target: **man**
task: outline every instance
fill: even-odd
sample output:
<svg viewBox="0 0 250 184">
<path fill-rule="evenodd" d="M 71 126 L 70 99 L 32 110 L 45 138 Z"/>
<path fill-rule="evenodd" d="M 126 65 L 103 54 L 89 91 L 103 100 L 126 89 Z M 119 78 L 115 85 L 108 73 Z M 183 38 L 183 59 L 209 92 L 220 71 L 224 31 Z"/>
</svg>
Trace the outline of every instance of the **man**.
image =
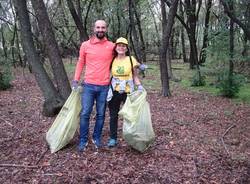
<svg viewBox="0 0 250 184">
<path fill-rule="evenodd" d="M 79 57 L 76 67 L 75 72 L 74 80 L 72 83 L 72 88 L 75 89 L 79 86 L 78 85 L 82 71 L 85 65 L 85 71 L 82 96 L 81 100 L 82 108 L 80 116 L 80 136 L 79 151 L 84 151 L 88 143 L 89 121 L 92 110 L 95 102 L 96 102 L 96 120 L 94 130 L 92 137 L 92 141 L 95 145 L 96 149 L 101 147 L 101 142 L 102 130 L 104 122 L 106 105 L 106 97 L 108 92 L 110 79 L 110 66 L 112 59 L 112 52 L 114 47 L 113 43 L 107 40 L 106 36 L 107 28 L 107 23 L 103 20 L 97 20 L 94 25 L 94 36 L 87 41 L 83 42 L 80 48 Z"/>
</svg>

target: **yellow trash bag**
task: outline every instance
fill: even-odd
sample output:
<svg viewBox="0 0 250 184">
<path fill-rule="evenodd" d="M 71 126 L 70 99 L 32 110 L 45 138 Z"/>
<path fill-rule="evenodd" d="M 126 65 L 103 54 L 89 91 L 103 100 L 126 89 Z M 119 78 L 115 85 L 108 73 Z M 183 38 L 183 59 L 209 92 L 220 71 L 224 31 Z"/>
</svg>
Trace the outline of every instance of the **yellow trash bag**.
<svg viewBox="0 0 250 184">
<path fill-rule="evenodd" d="M 152 126 L 150 108 L 149 104 L 146 100 L 146 98 L 147 94 L 145 90 L 143 92 L 137 91 L 133 92 L 132 94 L 128 94 L 126 101 L 121 110 L 119 111 L 119 115 L 122 115 L 124 119 L 123 126 L 123 137 L 126 142 L 135 149 L 141 152 L 143 152 L 154 142 L 155 136 L 154 131 Z"/>
<path fill-rule="evenodd" d="M 53 153 L 59 150 L 69 143 L 70 141 L 73 137 L 79 124 L 79 114 L 81 109 L 80 88 L 76 89 L 78 90 L 73 90 L 64 105 L 50 128 L 46 134 L 46 140 L 48 143 L 50 147 L 51 153 Z"/>
</svg>

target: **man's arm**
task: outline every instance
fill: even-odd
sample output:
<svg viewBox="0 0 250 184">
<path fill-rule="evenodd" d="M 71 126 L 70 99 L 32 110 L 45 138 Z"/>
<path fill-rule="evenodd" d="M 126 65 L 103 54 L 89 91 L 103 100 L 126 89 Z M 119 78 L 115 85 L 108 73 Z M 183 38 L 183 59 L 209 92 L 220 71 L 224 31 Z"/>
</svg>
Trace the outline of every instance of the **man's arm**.
<svg viewBox="0 0 250 184">
<path fill-rule="evenodd" d="M 86 64 L 86 60 L 85 43 L 82 43 L 81 47 L 80 48 L 78 61 L 75 69 L 74 81 L 79 81 L 80 79 L 81 74 L 84 66 Z"/>
</svg>

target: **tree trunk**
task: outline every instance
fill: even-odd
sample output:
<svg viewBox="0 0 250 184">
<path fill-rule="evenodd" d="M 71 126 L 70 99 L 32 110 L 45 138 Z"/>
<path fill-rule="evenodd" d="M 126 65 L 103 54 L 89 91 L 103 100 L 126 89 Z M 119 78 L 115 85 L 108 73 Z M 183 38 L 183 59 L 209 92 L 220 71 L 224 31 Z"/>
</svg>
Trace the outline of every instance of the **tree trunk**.
<svg viewBox="0 0 250 184">
<path fill-rule="evenodd" d="M 180 34 L 180 29 L 176 28 L 175 34 L 173 42 L 174 42 L 173 45 L 173 59 L 180 59 L 180 54 L 179 56 L 178 48 L 180 44 L 179 42 Z"/>
<path fill-rule="evenodd" d="M 7 50 L 6 43 L 4 35 L 3 27 L 1 27 L 0 30 L 1 30 L 1 34 L 2 40 L 1 39 L 2 44 L 3 54 L 5 58 L 6 61 L 8 58 Z"/>
<path fill-rule="evenodd" d="M 160 49 L 160 70 L 161 76 L 162 94 L 164 96 L 171 96 L 169 85 L 168 71 L 166 59 L 167 53 L 166 42 L 165 44 L 166 36 L 166 29 L 167 23 L 166 10 L 165 3 L 161 0 L 161 5 L 162 23 L 162 39 L 161 44 L 162 42 Z"/>
<path fill-rule="evenodd" d="M 15 47 L 15 42 L 18 38 L 17 29 L 16 19 L 15 17 L 15 22 L 13 30 L 13 36 L 11 42 L 11 47 L 12 61 L 15 68 L 17 62 L 19 65 L 19 66 L 23 67 L 24 66 L 22 60 L 22 58 L 20 61 L 21 56 L 20 55 L 19 45 L 16 45 Z M 17 56 L 19 60 L 16 59 L 16 54 Z"/>
<path fill-rule="evenodd" d="M 175 31 L 176 31 L 174 27 L 172 29 L 172 33 L 170 38 L 169 51 L 169 55 L 168 53 L 169 57 L 169 58 L 174 59 L 174 43 Z"/>
<path fill-rule="evenodd" d="M 189 62 L 188 61 L 186 54 L 186 50 L 185 39 L 184 29 L 182 25 L 181 30 L 181 40 L 182 50 L 183 62 L 185 63 Z M 179 9 L 180 13 L 180 17 L 184 20 L 184 15 L 183 6 L 180 0 Z"/>
<path fill-rule="evenodd" d="M 243 49 L 241 53 L 243 57 L 247 57 L 249 54 L 248 55 L 249 48 L 247 43 L 247 39 L 245 35 L 243 37 Z"/>
<path fill-rule="evenodd" d="M 233 75 L 234 65 L 234 61 L 233 63 L 234 57 L 234 22 L 230 17 L 230 53 L 229 68 L 229 79 L 231 79 L 231 76 Z M 234 11 L 233 2 L 230 2 L 229 7 L 231 12 L 233 12 Z"/>
<path fill-rule="evenodd" d="M 116 11 L 117 17 L 117 22 L 118 26 L 117 24 L 117 30 L 116 37 L 119 37 L 121 34 L 121 20 L 120 13 L 121 9 L 119 7 L 118 9 L 119 5 L 119 1 L 117 1 L 117 12 Z"/>
<path fill-rule="evenodd" d="M 212 0 L 208 0 L 206 7 L 205 23 L 204 33 L 203 37 L 203 41 L 202 48 L 200 54 L 199 64 L 204 63 L 205 63 L 206 59 L 206 52 L 205 48 L 206 49 L 208 45 L 208 33 L 209 23 L 210 15 L 210 11 L 212 4 Z"/>
<path fill-rule="evenodd" d="M 53 73 L 59 92 L 64 99 L 65 100 L 67 99 L 71 91 L 71 90 L 67 75 L 61 58 L 60 53 L 51 25 L 46 9 L 45 5 L 44 5 L 43 1 L 39 0 L 31 0 L 33 8 L 37 18 L 39 28 L 41 32 L 45 45 L 48 55 L 49 59 L 53 72 Z"/>
<path fill-rule="evenodd" d="M 103 8 L 104 8 L 102 5 L 102 0 L 96 0 L 94 1 L 95 9 L 95 13 L 97 17 L 105 17 L 104 14 Z"/>
<path fill-rule="evenodd" d="M 142 58 L 140 59 L 142 59 L 141 62 L 146 62 L 146 57 L 145 44 L 144 40 L 143 33 L 141 26 L 140 18 L 137 12 L 137 10 L 136 6 L 135 1 L 132 1 L 132 4 L 134 11 L 135 16 L 137 23 L 139 33 L 141 49 Z"/>
<path fill-rule="evenodd" d="M 162 91 L 162 95 L 166 97 L 167 96 L 171 96 L 170 88 L 169 85 L 168 68 L 166 59 L 167 59 L 166 55 L 169 48 L 169 42 L 173 25 L 174 23 L 174 19 L 177 9 L 178 4 L 178 0 L 175 0 L 173 1 L 169 11 L 168 18 L 167 20 L 166 15 L 165 4 L 163 0 L 161 0 L 162 21 L 162 45 L 160 51 L 160 69 L 161 73 Z"/>
<path fill-rule="evenodd" d="M 76 25 L 80 35 L 80 41 L 82 42 L 88 40 L 88 35 L 86 30 L 87 29 L 83 27 L 83 24 L 81 20 L 77 14 L 76 10 L 75 10 L 73 2 L 71 0 L 67 0 L 67 4 L 71 14 Z"/>
<path fill-rule="evenodd" d="M 137 32 L 135 28 L 136 26 L 134 18 L 135 13 L 133 12 L 135 11 L 133 7 L 132 2 L 134 0 L 129 0 L 129 12 L 130 28 L 130 36 L 131 40 L 130 38 L 135 54 L 136 58 L 140 63 L 143 59 L 142 57 L 142 53 L 139 43 L 139 38 Z"/>
<path fill-rule="evenodd" d="M 190 67 L 192 69 L 194 69 L 194 66 L 198 64 L 198 54 L 196 42 L 196 23 L 199 10 L 199 8 L 196 14 L 196 0 L 192 0 L 190 3 L 190 0 L 185 0 L 185 10 L 187 17 L 187 25 L 184 20 L 184 19 L 177 15 L 176 16 L 181 23 L 183 25 L 187 32 L 190 44 L 190 59 L 189 57 Z M 171 4 L 168 0 L 164 0 L 169 7 L 171 6 Z M 198 5 L 199 7 L 200 5 L 200 0 Z M 197 67 L 199 67 L 198 65 Z"/>
<path fill-rule="evenodd" d="M 14 67 L 19 66 L 23 67 L 25 66 L 22 59 L 21 54 L 20 56 L 19 41 L 17 29 L 17 20 L 15 16 L 14 20 L 15 20 L 13 31 L 13 36 L 10 42 L 11 44 L 11 48 L 12 62 Z M 17 43 L 19 44 L 16 44 Z"/>
<path fill-rule="evenodd" d="M 90 0 L 88 5 L 86 13 L 84 19 L 84 27 L 86 36 L 88 37 L 87 28 L 87 21 L 89 14 L 93 1 L 94 0 Z"/>
<path fill-rule="evenodd" d="M 198 55 L 196 41 L 196 23 L 197 19 L 196 12 L 196 0 L 192 0 L 190 3 L 190 0 L 185 0 L 185 10 L 187 17 L 187 23 L 189 28 L 187 31 L 188 36 L 190 44 L 190 60 L 189 58 L 190 65 L 190 69 L 194 69 L 194 66 L 198 64 Z"/>
<path fill-rule="evenodd" d="M 75 48 L 71 48 L 73 53 L 72 54 L 76 56 L 77 55 L 78 55 L 80 43 L 79 45 L 79 39 L 78 41 L 74 41 L 72 38 L 77 30 L 78 30 L 76 26 L 75 30 L 70 29 L 70 25 L 69 23 L 68 16 L 64 13 L 68 10 L 65 10 L 66 5 L 65 4 L 63 0 L 59 0 L 59 13 L 61 14 L 63 22 L 63 27 L 61 28 L 54 26 L 54 29 L 60 33 L 63 37 L 65 41 L 61 43 L 63 44 L 59 46 L 63 47 L 61 48 L 68 48 L 69 46 L 72 47 L 72 46 Z M 65 55 L 63 52 L 63 56 Z M 66 54 L 67 56 L 67 53 Z"/>
<path fill-rule="evenodd" d="M 188 33 L 188 36 L 190 44 L 190 58 L 189 56 L 190 69 L 194 69 L 196 64 L 197 66 L 198 64 L 198 59 L 197 46 L 196 44 L 195 33 L 193 29 L 192 31 Z"/>
<path fill-rule="evenodd" d="M 171 79 L 173 78 L 172 65 L 171 60 L 172 62 L 171 54 L 169 53 L 170 49 L 168 49 L 166 55 L 167 66 L 168 72 L 168 78 Z"/>
<path fill-rule="evenodd" d="M 155 17 L 155 13 L 154 12 L 150 6 L 149 4 L 149 9 L 152 17 L 153 19 L 155 29 L 156 33 L 156 38 L 152 40 L 154 44 L 154 47 L 156 45 L 157 46 L 157 50 L 159 50 L 160 46 L 160 41 L 161 43 L 160 39 L 160 35 L 158 27 L 158 24 Z"/>
<path fill-rule="evenodd" d="M 41 59 L 38 55 L 35 49 L 34 44 L 32 37 L 31 27 L 26 3 L 26 0 L 13 0 L 14 5 L 15 7 L 16 13 L 19 19 L 21 36 L 21 41 L 23 49 L 29 63 L 32 67 L 36 80 L 42 92 L 45 99 L 45 101 L 43 105 L 43 114 L 46 116 L 53 116 L 58 113 L 60 109 L 63 105 L 64 101 L 59 93 L 57 93 L 56 89 L 47 74 L 40 61 Z"/>
<path fill-rule="evenodd" d="M 243 41 L 243 48 L 242 55 L 243 57 L 247 57 L 250 56 L 250 49 L 247 43 L 248 41 L 246 34 L 244 32 Z M 244 12 L 244 17 L 246 17 L 246 21 L 245 19 L 246 25 L 249 29 L 250 27 L 250 3 L 248 0 L 246 7 L 247 7 L 245 13 Z M 248 66 L 250 66 L 250 62 L 248 62 Z"/>
<path fill-rule="evenodd" d="M 222 0 L 219 1 L 222 3 L 222 4 L 224 8 L 225 13 L 229 16 L 227 17 L 231 17 L 229 18 L 233 20 L 232 21 L 241 27 L 244 32 L 245 35 L 248 40 L 250 41 L 250 27 L 242 21 L 237 18 L 234 12 L 235 11 L 231 11 L 228 3 L 230 3 L 230 1 Z M 249 3 L 249 1 L 245 1 L 248 3 Z"/>
<path fill-rule="evenodd" d="M 82 10 L 80 0 L 76 0 L 76 6 L 77 14 L 81 22 L 83 22 L 82 17 Z"/>
</svg>

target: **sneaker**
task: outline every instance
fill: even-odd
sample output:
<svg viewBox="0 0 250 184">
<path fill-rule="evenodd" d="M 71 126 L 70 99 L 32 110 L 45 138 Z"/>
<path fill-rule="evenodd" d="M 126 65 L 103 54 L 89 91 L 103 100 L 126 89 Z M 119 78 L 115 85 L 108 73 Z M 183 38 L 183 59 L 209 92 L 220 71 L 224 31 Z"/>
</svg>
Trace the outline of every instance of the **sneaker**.
<svg viewBox="0 0 250 184">
<path fill-rule="evenodd" d="M 108 143 L 108 147 L 115 147 L 117 144 L 117 140 L 115 139 L 109 139 Z"/>
<path fill-rule="evenodd" d="M 96 149 L 102 148 L 101 147 L 101 141 L 97 139 L 96 140 L 92 139 L 92 143 L 94 144 Z"/>
<path fill-rule="evenodd" d="M 80 152 L 85 151 L 86 147 L 87 147 L 88 143 L 87 141 L 80 141 L 78 148 L 78 149 Z"/>
</svg>

